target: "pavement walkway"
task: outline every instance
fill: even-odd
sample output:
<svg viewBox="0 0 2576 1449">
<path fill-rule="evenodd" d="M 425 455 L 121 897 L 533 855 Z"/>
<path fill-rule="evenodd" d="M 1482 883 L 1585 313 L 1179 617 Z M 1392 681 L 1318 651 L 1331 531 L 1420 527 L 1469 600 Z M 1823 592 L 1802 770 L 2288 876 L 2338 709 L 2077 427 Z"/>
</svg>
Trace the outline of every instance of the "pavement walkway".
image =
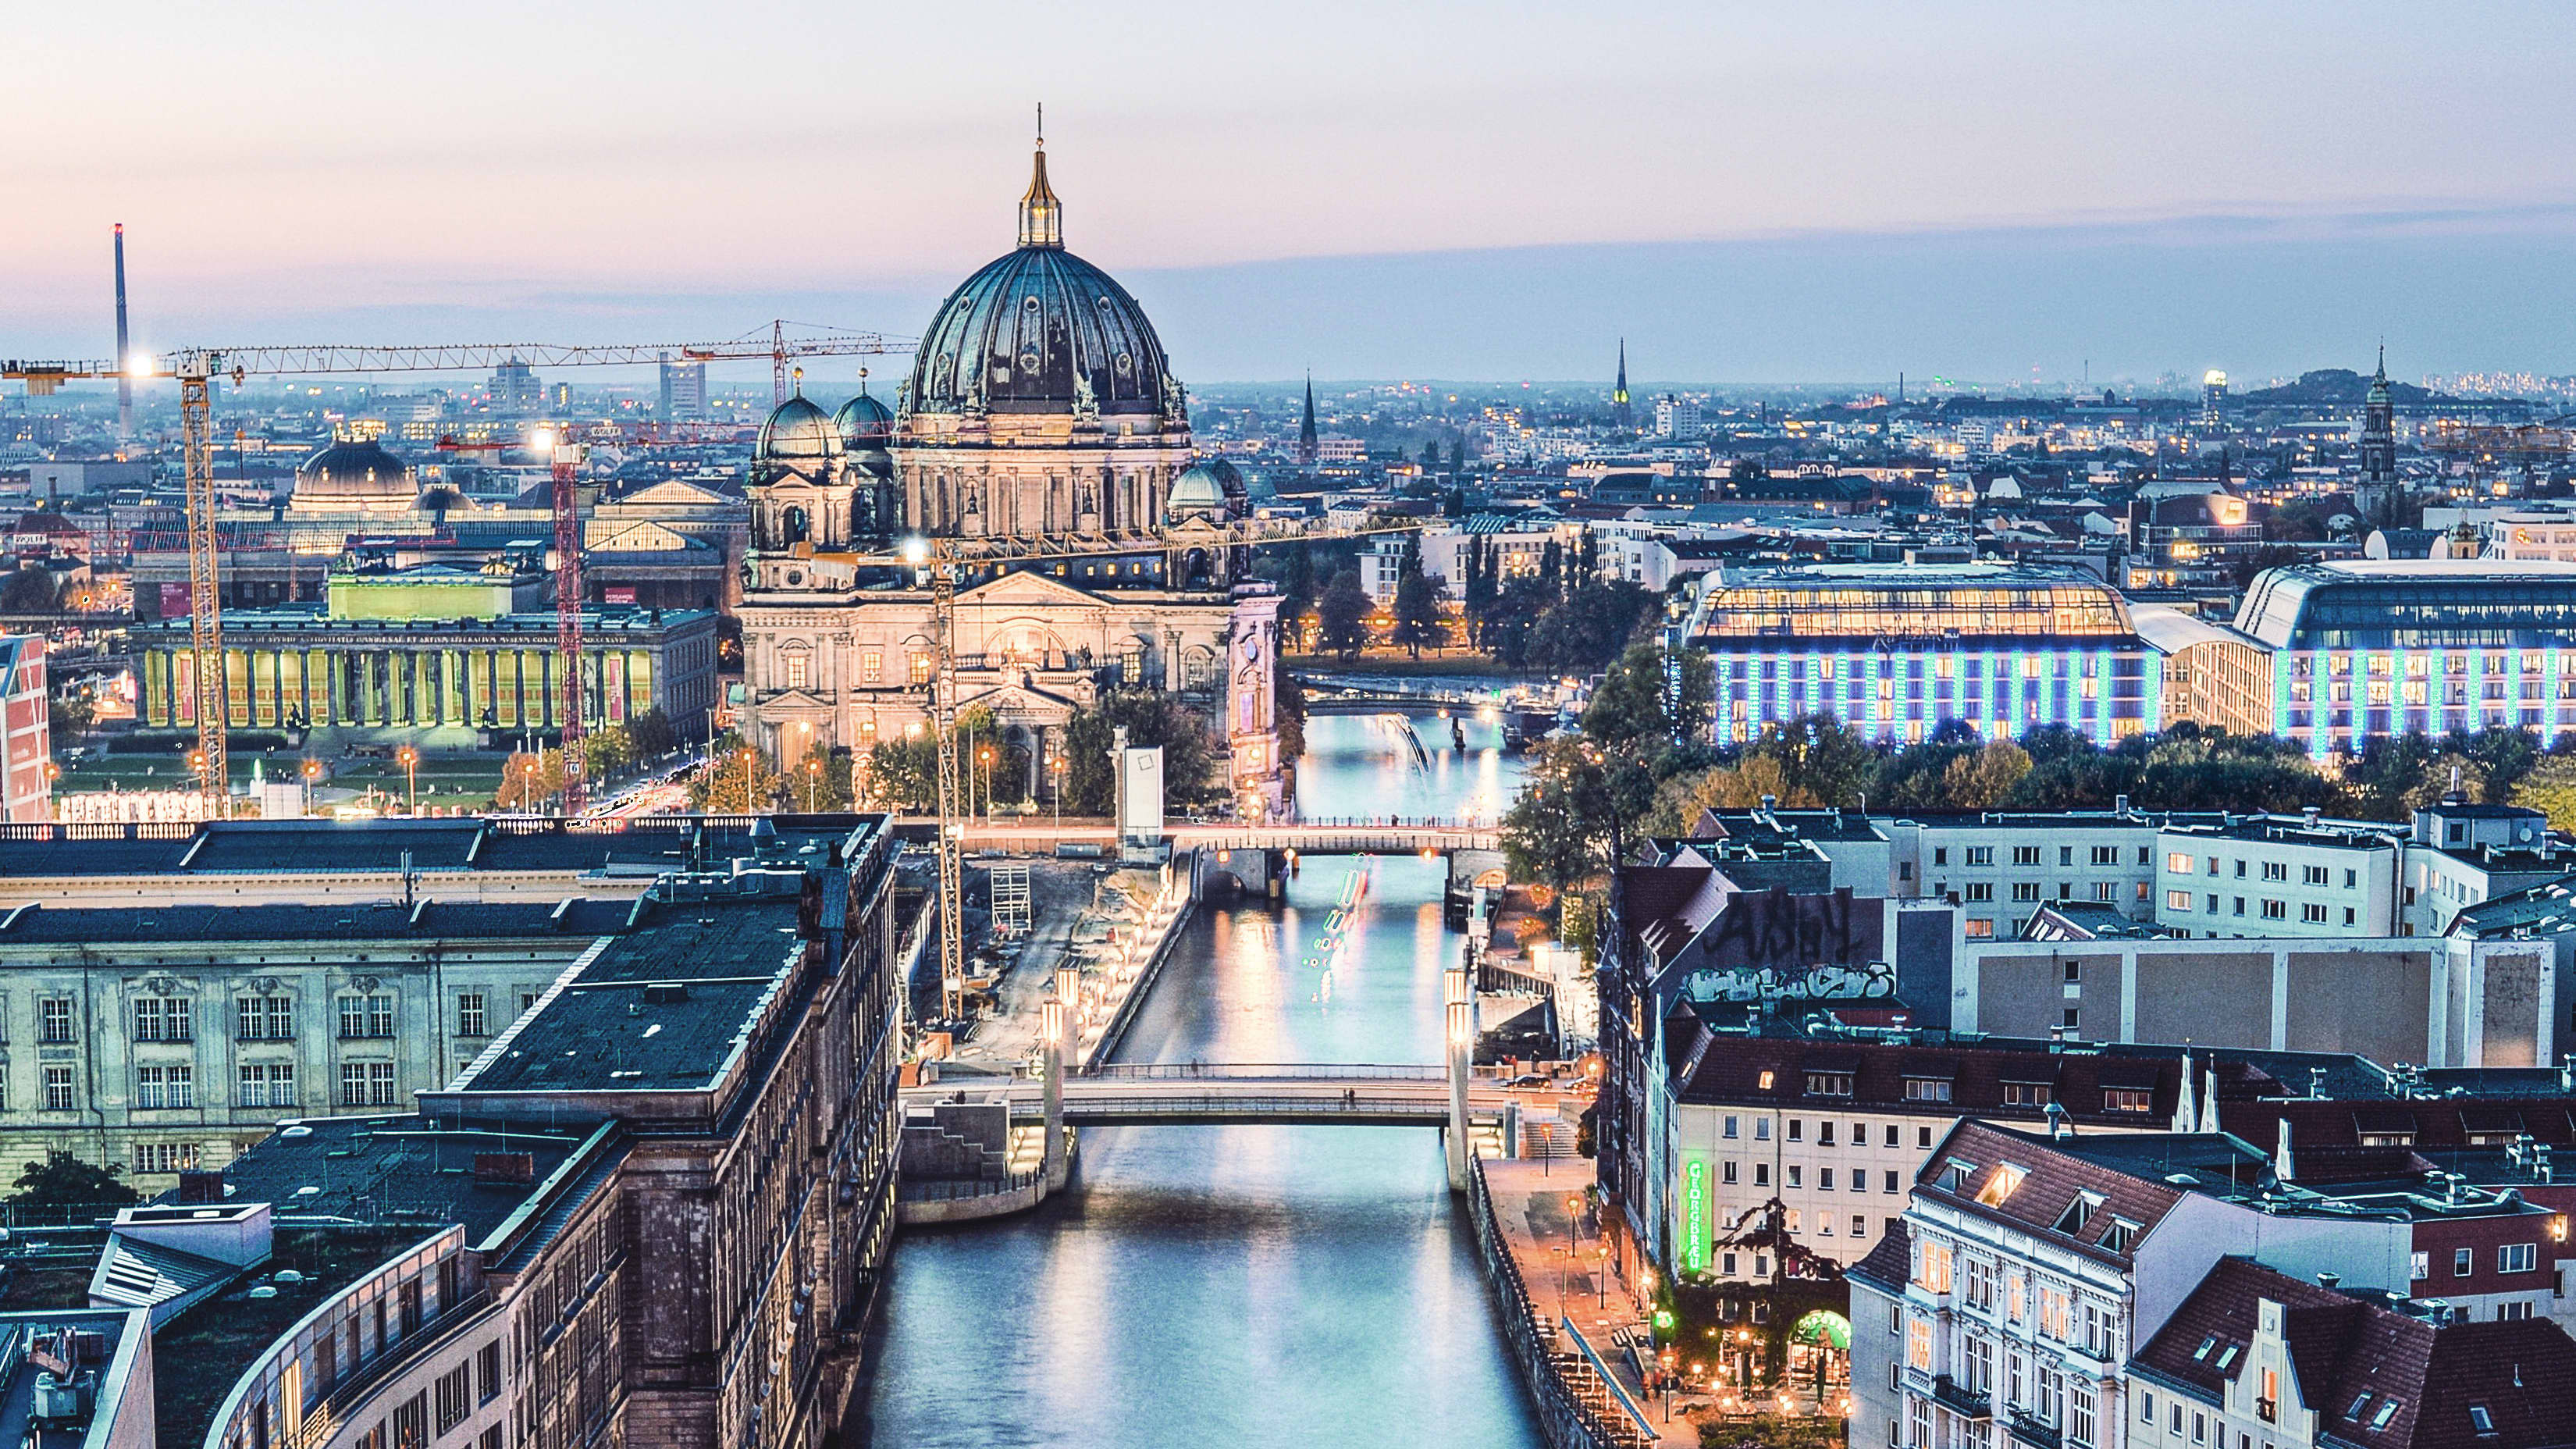
<svg viewBox="0 0 2576 1449">
<path fill-rule="evenodd" d="M 1649 1395 L 1618 1341 L 1624 1332 L 1641 1344 L 1651 1343 L 1651 1329 L 1631 1285 L 1609 1273 L 1601 1238 L 1593 1231 L 1586 1189 L 1591 1185 L 1590 1164 L 1580 1159 L 1560 1163 L 1487 1158 L 1483 1164 L 1496 1218 L 1519 1266 L 1535 1312 L 1544 1324 L 1555 1325 L 1568 1318 L 1634 1405 L 1645 1413 L 1645 1425 L 1667 1449 L 1698 1445 L 1697 1423 L 1683 1416 L 1683 1407 L 1702 1401 L 1694 1395 L 1675 1395 L 1669 1414 L 1663 1395 Z"/>
</svg>

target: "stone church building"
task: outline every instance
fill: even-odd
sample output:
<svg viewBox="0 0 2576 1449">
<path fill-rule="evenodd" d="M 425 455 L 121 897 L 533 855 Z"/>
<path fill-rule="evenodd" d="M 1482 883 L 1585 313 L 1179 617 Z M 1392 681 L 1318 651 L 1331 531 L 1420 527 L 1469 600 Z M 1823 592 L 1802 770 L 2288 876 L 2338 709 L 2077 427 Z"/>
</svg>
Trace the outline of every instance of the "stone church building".
<svg viewBox="0 0 2576 1449">
<path fill-rule="evenodd" d="M 934 662 L 931 589 L 901 549 L 917 539 L 959 560 L 955 650 L 959 709 L 989 708 L 1029 759 L 1029 798 L 1049 799 L 1065 723 L 1115 689 L 1156 690 L 1197 707 L 1227 742 L 1236 808 L 1250 818 L 1282 810 L 1274 688 L 1279 599 L 1266 585 L 1244 581 L 1243 483 L 1229 464 L 1194 461 L 1183 390 L 1142 307 L 1110 276 L 1067 251 L 1041 145 L 1020 211 L 1019 246 L 966 279 L 938 308 L 891 411 L 864 391 L 833 415 L 799 395 L 780 405 L 764 427 L 748 481 L 753 528 L 742 605 L 748 732 L 774 758 L 793 761 L 814 743 L 858 750 L 925 727 Z"/>
</svg>

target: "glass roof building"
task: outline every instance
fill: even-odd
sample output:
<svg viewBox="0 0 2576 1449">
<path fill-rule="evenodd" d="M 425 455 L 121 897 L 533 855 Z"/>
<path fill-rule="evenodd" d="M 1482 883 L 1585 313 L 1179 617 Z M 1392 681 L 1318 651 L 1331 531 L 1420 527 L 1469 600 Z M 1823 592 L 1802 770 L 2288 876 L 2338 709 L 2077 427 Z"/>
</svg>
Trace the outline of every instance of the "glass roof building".
<svg viewBox="0 0 2576 1449">
<path fill-rule="evenodd" d="M 1688 638 L 1711 655 L 1716 679 L 1716 738 L 1721 744 L 1753 738 L 1765 724 L 1826 712 L 1876 738 L 1911 743 L 1953 719 L 1995 738 L 2013 738 L 2041 725 L 2062 724 L 2102 743 L 2158 727 L 2162 655 L 2139 637 L 2122 595 L 2099 580 L 2077 573 L 2006 564 L 1949 565 L 1849 564 L 1721 571 L 1704 587 L 1688 625 Z"/>
<path fill-rule="evenodd" d="M 2546 741 L 2576 730 L 2576 563 L 2482 560 L 2362 560 L 2307 564 L 2267 571 L 2247 590 L 2232 630 L 2252 659 L 2256 696 L 2233 727 L 2266 729 L 2300 741 L 2317 757 L 2380 736 L 2501 726 L 2533 729 Z"/>
</svg>

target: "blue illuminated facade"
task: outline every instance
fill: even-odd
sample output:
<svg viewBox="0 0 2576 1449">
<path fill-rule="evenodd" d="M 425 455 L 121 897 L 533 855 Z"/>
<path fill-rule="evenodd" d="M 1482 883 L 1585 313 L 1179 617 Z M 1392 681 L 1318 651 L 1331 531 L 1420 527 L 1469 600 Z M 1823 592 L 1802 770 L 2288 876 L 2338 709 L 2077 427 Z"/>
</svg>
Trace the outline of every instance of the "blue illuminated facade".
<svg viewBox="0 0 2576 1449">
<path fill-rule="evenodd" d="M 2045 725 L 2063 725 L 2103 745 L 2157 728 L 2162 708 L 2162 655 L 2137 636 L 2118 592 L 2090 577 L 2009 565 L 1863 565 L 1729 571 L 1711 580 L 1691 618 L 1690 639 L 1711 657 L 1715 684 L 1714 737 L 1721 744 L 1752 740 L 1766 724 L 1824 712 L 1875 739 L 1904 743 L 1922 740 L 1948 721 L 1962 722 L 1988 738 L 2013 738 Z"/>
<path fill-rule="evenodd" d="M 2267 570 L 2250 588 L 2234 622 L 2268 687 L 2269 727 L 2321 758 L 2338 750 L 2358 751 L 2373 737 L 2498 727 L 2530 729 L 2547 742 L 2576 731 L 2576 565 L 2539 561 L 2361 560 Z"/>
</svg>

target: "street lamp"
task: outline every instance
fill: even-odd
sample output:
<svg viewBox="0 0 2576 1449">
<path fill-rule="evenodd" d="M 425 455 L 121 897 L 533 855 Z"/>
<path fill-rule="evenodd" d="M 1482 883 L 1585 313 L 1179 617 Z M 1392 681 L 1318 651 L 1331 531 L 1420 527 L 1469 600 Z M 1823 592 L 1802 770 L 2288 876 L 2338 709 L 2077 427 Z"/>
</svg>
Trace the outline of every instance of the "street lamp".
<svg viewBox="0 0 2576 1449">
<path fill-rule="evenodd" d="M 756 813 L 756 807 L 753 797 L 755 782 L 754 770 L 756 759 L 756 751 L 750 748 L 745 748 L 740 753 L 745 771 L 745 814 Z"/>
<path fill-rule="evenodd" d="M 542 813 L 539 804 L 539 779 L 542 765 L 537 757 L 529 756 L 523 762 L 523 805 L 532 813 Z"/>
<path fill-rule="evenodd" d="M 816 813 L 816 790 L 820 765 L 809 756 L 805 764 L 805 770 L 808 776 L 808 813 Z"/>
<path fill-rule="evenodd" d="M 985 813 L 989 815 L 991 802 L 990 770 L 993 759 L 993 748 L 989 744 L 978 747 L 977 754 L 982 776 L 982 791 Z"/>
<path fill-rule="evenodd" d="M 417 792 L 416 769 L 419 757 L 416 749 L 410 746 L 404 746 L 398 752 L 397 758 L 406 771 L 407 783 L 407 815 L 417 815 Z"/>
</svg>

